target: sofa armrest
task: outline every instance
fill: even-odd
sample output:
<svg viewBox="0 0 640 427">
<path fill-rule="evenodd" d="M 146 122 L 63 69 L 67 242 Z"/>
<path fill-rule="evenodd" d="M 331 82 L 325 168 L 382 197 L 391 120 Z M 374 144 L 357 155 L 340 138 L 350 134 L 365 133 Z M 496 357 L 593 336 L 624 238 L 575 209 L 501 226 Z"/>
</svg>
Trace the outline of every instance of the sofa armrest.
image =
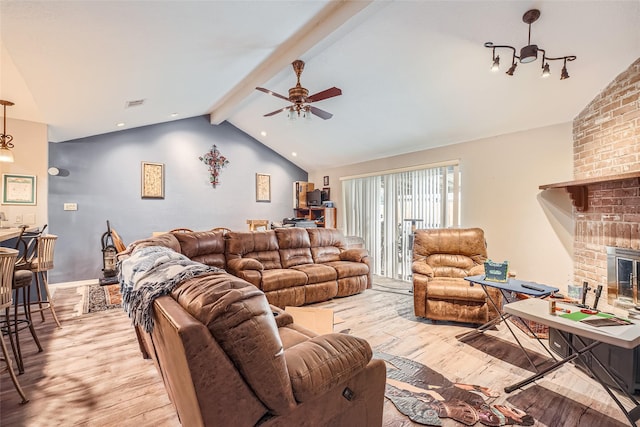
<svg viewBox="0 0 640 427">
<path fill-rule="evenodd" d="M 471 276 L 481 275 L 485 274 L 484 265 L 482 264 L 478 264 L 480 265 L 476 265 L 473 267 L 468 271 L 468 275 Z"/>
<path fill-rule="evenodd" d="M 368 252 L 366 249 L 358 248 L 350 249 L 340 252 L 340 260 L 345 261 L 359 262 L 363 262 L 364 258 L 368 257 Z"/>
<path fill-rule="evenodd" d="M 290 313 L 285 312 L 284 310 L 274 305 L 269 305 L 274 315 L 275 320 L 278 328 L 286 326 L 293 323 L 293 318 Z"/>
<path fill-rule="evenodd" d="M 414 261 L 412 264 L 412 272 L 414 273 L 421 274 L 430 278 L 434 278 L 434 272 L 431 266 L 426 263 L 427 262 L 421 261 Z"/>
<path fill-rule="evenodd" d="M 364 369 L 372 358 L 372 351 L 368 342 L 363 339 L 345 334 L 333 333 L 315 337 L 294 346 L 285 351 L 285 358 L 293 392 L 297 402 L 301 403 L 310 400 L 327 392 L 337 385 L 351 378 Z"/>
<path fill-rule="evenodd" d="M 228 268 L 233 271 L 252 270 L 263 271 L 264 267 L 262 263 L 255 259 L 251 258 L 238 258 L 234 259 L 228 260 L 227 265 Z"/>
</svg>

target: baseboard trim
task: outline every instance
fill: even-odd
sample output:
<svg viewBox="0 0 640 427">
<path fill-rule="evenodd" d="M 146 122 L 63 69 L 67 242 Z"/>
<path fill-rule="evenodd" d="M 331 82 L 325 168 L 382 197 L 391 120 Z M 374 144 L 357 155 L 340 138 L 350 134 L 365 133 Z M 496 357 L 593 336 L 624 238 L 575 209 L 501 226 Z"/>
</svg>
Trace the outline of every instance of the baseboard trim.
<svg viewBox="0 0 640 427">
<path fill-rule="evenodd" d="M 68 288 L 84 286 L 95 285 L 99 284 L 98 279 L 88 279 L 90 280 L 85 280 L 69 282 L 54 283 L 50 283 L 49 286 L 52 288 Z"/>
</svg>

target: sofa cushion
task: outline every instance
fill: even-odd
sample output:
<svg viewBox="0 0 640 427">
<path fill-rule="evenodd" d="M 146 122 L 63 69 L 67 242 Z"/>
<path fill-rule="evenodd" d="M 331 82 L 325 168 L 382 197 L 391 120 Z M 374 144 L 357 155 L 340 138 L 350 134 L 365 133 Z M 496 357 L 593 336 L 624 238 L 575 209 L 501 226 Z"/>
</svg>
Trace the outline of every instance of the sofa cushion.
<svg viewBox="0 0 640 427">
<path fill-rule="evenodd" d="M 368 265 L 364 263 L 359 263 L 347 261 L 334 261 L 325 263 L 324 265 L 329 266 L 335 269 L 338 275 L 338 279 L 355 276 L 368 275 L 369 271 Z"/>
<path fill-rule="evenodd" d="M 321 263 L 340 260 L 340 252 L 346 248 L 345 238 L 340 231 L 336 229 L 317 228 L 315 229 L 308 229 L 312 255 L 315 263 Z"/>
<path fill-rule="evenodd" d="M 325 393 L 337 385 L 345 381 L 364 369 L 372 357 L 372 351 L 367 341 L 353 336 L 342 334 L 334 333 L 315 337 L 291 347 L 285 351 L 285 357 L 295 399 L 299 402 L 305 402 Z"/>
<path fill-rule="evenodd" d="M 272 310 L 263 292 L 250 284 L 226 273 L 218 273 L 203 277 L 197 277 L 186 281 L 178 288 L 172 294 L 182 307 L 207 327 L 259 399 L 275 414 L 288 413 L 295 405 L 285 359 L 283 346 Z"/>
<path fill-rule="evenodd" d="M 308 278 L 307 284 L 312 284 L 324 282 L 337 279 L 337 273 L 335 269 L 331 267 L 325 265 L 319 264 L 304 264 L 291 267 L 293 269 L 305 273 Z"/>
<path fill-rule="evenodd" d="M 311 338 L 318 336 L 318 334 L 295 323 L 292 323 L 283 327 L 279 327 L 278 330 L 285 351 L 290 348 L 303 342 Z"/>
<path fill-rule="evenodd" d="M 243 258 L 252 258 L 257 260 L 262 264 L 264 269 L 278 269 L 282 268 L 280 257 L 278 243 L 275 232 L 272 229 L 267 231 L 253 232 L 229 232 L 227 235 L 226 256 L 228 261 L 232 259 Z"/>
<path fill-rule="evenodd" d="M 463 255 L 451 254 L 433 254 L 426 257 L 426 264 L 430 265 L 434 272 L 434 277 L 442 277 L 463 278 L 469 276 L 468 271 L 476 265 L 471 258 Z"/>
<path fill-rule="evenodd" d="M 194 261 L 220 268 L 226 268 L 225 255 L 225 239 L 222 231 L 199 231 L 197 232 L 188 232 L 172 233 L 178 241 L 180 245 L 180 252 Z"/>
<path fill-rule="evenodd" d="M 486 299 L 486 294 L 482 287 L 483 286 L 474 286 L 465 280 L 460 278 L 436 277 L 428 282 L 427 289 L 427 294 L 430 299 L 459 300 L 466 301 L 473 301 L 485 303 Z"/>
<path fill-rule="evenodd" d="M 282 268 L 290 268 L 297 265 L 310 264 L 314 263 L 311 253 L 309 236 L 306 228 L 279 228 L 275 230 L 278 242 L 280 257 Z"/>
<path fill-rule="evenodd" d="M 298 286 L 306 285 L 308 279 L 306 274 L 300 271 L 293 269 L 273 269 L 271 270 L 264 270 L 262 273 L 261 284 L 262 290 L 266 292 L 288 288 Z"/>
</svg>

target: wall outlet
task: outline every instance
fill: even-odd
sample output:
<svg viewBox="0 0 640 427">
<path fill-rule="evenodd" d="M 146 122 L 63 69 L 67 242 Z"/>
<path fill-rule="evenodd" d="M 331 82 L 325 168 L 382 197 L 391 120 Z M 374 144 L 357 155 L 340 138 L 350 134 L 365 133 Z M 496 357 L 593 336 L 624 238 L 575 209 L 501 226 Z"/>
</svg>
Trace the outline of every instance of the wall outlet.
<svg viewBox="0 0 640 427">
<path fill-rule="evenodd" d="M 23 216 L 21 215 L 16 215 L 15 220 L 15 224 L 22 224 L 23 220 Z"/>
<path fill-rule="evenodd" d="M 64 203 L 64 210 L 67 211 L 77 211 L 78 207 L 77 208 L 77 203 Z"/>
</svg>

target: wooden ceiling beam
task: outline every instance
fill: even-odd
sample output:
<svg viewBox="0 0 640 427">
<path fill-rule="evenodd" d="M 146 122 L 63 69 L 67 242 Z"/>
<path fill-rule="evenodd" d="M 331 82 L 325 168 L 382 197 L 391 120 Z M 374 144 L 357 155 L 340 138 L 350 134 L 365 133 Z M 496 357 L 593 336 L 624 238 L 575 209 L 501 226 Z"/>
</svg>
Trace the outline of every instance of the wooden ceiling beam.
<svg viewBox="0 0 640 427">
<path fill-rule="evenodd" d="M 291 63 L 309 50 L 358 13 L 371 4 L 372 0 L 365 1 L 346 1 L 330 2 L 302 28 L 284 42 L 267 58 L 234 87 L 214 106 L 210 115 L 210 123 L 217 125 L 228 119 L 238 105 L 252 92 L 285 68 L 289 67 Z"/>
</svg>

